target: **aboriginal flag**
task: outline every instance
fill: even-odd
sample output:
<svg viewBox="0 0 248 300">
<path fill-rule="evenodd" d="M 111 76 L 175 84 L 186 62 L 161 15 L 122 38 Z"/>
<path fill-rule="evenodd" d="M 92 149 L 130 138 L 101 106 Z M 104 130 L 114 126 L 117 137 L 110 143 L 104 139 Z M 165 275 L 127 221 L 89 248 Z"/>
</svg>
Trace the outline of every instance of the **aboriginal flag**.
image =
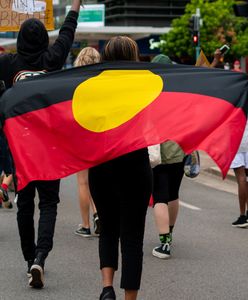
<svg viewBox="0 0 248 300">
<path fill-rule="evenodd" d="M 181 65 L 166 65 L 130 62 L 114 62 L 93 65 L 66 70 L 38 76 L 33 79 L 24 80 L 17 83 L 2 96 L 0 107 L 2 113 L 5 133 L 14 159 L 19 191 L 29 182 L 35 180 L 49 180 L 61 178 L 132 151 L 168 140 L 172 140 L 178 143 L 187 154 L 196 149 L 205 151 L 212 157 L 225 175 L 239 146 L 246 123 L 248 84 L 247 75 L 243 73 Z"/>
</svg>

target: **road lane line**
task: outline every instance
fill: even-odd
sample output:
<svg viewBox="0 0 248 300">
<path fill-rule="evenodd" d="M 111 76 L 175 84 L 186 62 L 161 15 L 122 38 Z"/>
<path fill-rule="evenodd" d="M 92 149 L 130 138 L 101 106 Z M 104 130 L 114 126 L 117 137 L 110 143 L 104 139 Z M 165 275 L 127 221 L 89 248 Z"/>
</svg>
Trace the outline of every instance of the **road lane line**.
<svg viewBox="0 0 248 300">
<path fill-rule="evenodd" d="M 200 208 L 187 203 L 180 200 L 179 203 L 181 206 L 194 210 L 198 210 L 199 211 L 203 209 Z"/>
</svg>

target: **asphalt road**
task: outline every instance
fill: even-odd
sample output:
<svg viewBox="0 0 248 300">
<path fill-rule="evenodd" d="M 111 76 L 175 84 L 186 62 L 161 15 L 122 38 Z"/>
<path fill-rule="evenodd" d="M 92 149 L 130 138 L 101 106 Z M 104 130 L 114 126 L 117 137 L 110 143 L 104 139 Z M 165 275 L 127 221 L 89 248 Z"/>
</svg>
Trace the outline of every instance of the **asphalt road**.
<svg viewBox="0 0 248 300">
<path fill-rule="evenodd" d="M 158 241 L 151 208 L 148 210 L 144 248 L 144 264 L 141 290 L 138 299 L 149 300 L 169 299 L 178 300 L 246 300 L 248 296 L 248 268 L 247 257 L 248 229 L 240 229 L 232 228 L 231 224 L 238 215 L 238 206 L 235 182 L 225 182 L 218 180 L 213 176 L 206 176 L 202 174 L 196 179 L 184 179 L 182 184 L 181 195 L 182 204 L 174 234 L 174 239 L 171 260 L 161 260 L 151 255 L 152 248 L 157 245 Z M 62 181 L 61 196 L 53 250 L 46 261 L 45 278 L 45 288 L 41 290 L 35 290 L 27 287 L 26 266 L 21 254 L 16 223 L 16 207 L 11 211 L 0 209 L 0 300 L 29 300 L 34 299 L 45 300 L 94 300 L 99 299 L 101 288 L 101 282 L 98 259 L 98 237 L 87 239 L 77 236 L 73 233 L 80 220 L 75 177 L 71 177 Z M 119 287 L 120 275 L 118 271 L 115 280 L 115 287 L 118 299 L 123 299 L 123 294 Z"/>
</svg>

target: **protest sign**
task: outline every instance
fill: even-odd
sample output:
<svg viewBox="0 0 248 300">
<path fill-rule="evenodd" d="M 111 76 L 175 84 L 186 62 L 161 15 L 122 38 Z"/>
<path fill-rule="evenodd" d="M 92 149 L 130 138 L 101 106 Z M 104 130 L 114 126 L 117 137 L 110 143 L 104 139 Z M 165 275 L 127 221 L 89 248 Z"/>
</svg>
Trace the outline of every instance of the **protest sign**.
<svg viewBox="0 0 248 300">
<path fill-rule="evenodd" d="M 40 20 L 45 26 L 49 30 L 54 30 L 53 13 L 53 5 L 52 0 L 38 0 L 40 1 L 32 0 L 0 0 L 0 31 L 18 31 L 22 23 L 27 19 L 32 18 L 36 18 Z"/>
</svg>

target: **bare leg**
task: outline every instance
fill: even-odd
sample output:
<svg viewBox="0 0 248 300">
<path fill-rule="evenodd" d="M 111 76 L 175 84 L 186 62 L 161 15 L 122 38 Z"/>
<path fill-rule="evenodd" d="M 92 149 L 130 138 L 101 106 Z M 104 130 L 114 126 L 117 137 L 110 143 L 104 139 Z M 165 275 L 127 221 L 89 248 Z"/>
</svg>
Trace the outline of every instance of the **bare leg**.
<svg viewBox="0 0 248 300">
<path fill-rule="evenodd" d="M 13 206 L 9 198 L 8 193 L 8 188 L 11 183 L 13 178 L 12 174 L 8 175 L 9 176 L 4 175 L 3 178 L 0 188 L 0 203 L 2 208 L 2 201 L 4 207 L 9 209 L 13 208 Z"/>
<path fill-rule="evenodd" d="M 238 195 L 239 199 L 240 215 L 245 215 L 246 211 L 246 207 L 248 199 L 248 192 L 247 185 L 245 168 L 243 167 L 238 167 L 240 168 L 235 168 L 234 171 L 238 185 Z"/>
<path fill-rule="evenodd" d="M 90 228 L 90 211 L 91 197 L 88 184 L 88 170 L 84 170 L 77 173 L 78 184 L 79 198 L 80 209 L 81 213 L 82 221 L 82 226 L 85 228 Z"/>
<path fill-rule="evenodd" d="M 169 216 L 168 205 L 163 203 L 156 203 L 154 207 L 154 215 L 155 221 L 159 234 L 162 234 L 169 233 Z"/>
<path fill-rule="evenodd" d="M 97 211 L 92 197 L 91 196 L 90 194 L 90 203 L 92 210 L 93 214 L 97 213 Z"/>
<path fill-rule="evenodd" d="M 247 180 L 248 176 L 248 169 L 245 169 L 246 177 L 246 182 L 247 190 L 246 205 L 246 210 L 248 213 L 248 178 Z"/>
<path fill-rule="evenodd" d="M 136 290 L 125 290 L 125 300 L 135 300 L 137 299 L 138 291 Z"/>
<path fill-rule="evenodd" d="M 104 269 L 103 267 L 101 271 L 102 275 L 102 279 L 103 287 L 112 286 L 113 286 L 113 282 L 114 274 L 115 270 L 114 269 L 109 267 L 105 267 Z"/>
<path fill-rule="evenodd" d="M 10 185 L 13 179 L 13 175 L 11 174 L 7 176 L 5 174 L 3 178 L 2 184 L 6 184 L 8 187 Z"/>
<path fill-rule="evenodd" d="M 169 216 L 169 224 L 170 226 L 174 226 L 176 222 L 177 217 L 179 209 L 179 199 L 176 199 L 176 200 L 168 202 Z"/>
</svg>

